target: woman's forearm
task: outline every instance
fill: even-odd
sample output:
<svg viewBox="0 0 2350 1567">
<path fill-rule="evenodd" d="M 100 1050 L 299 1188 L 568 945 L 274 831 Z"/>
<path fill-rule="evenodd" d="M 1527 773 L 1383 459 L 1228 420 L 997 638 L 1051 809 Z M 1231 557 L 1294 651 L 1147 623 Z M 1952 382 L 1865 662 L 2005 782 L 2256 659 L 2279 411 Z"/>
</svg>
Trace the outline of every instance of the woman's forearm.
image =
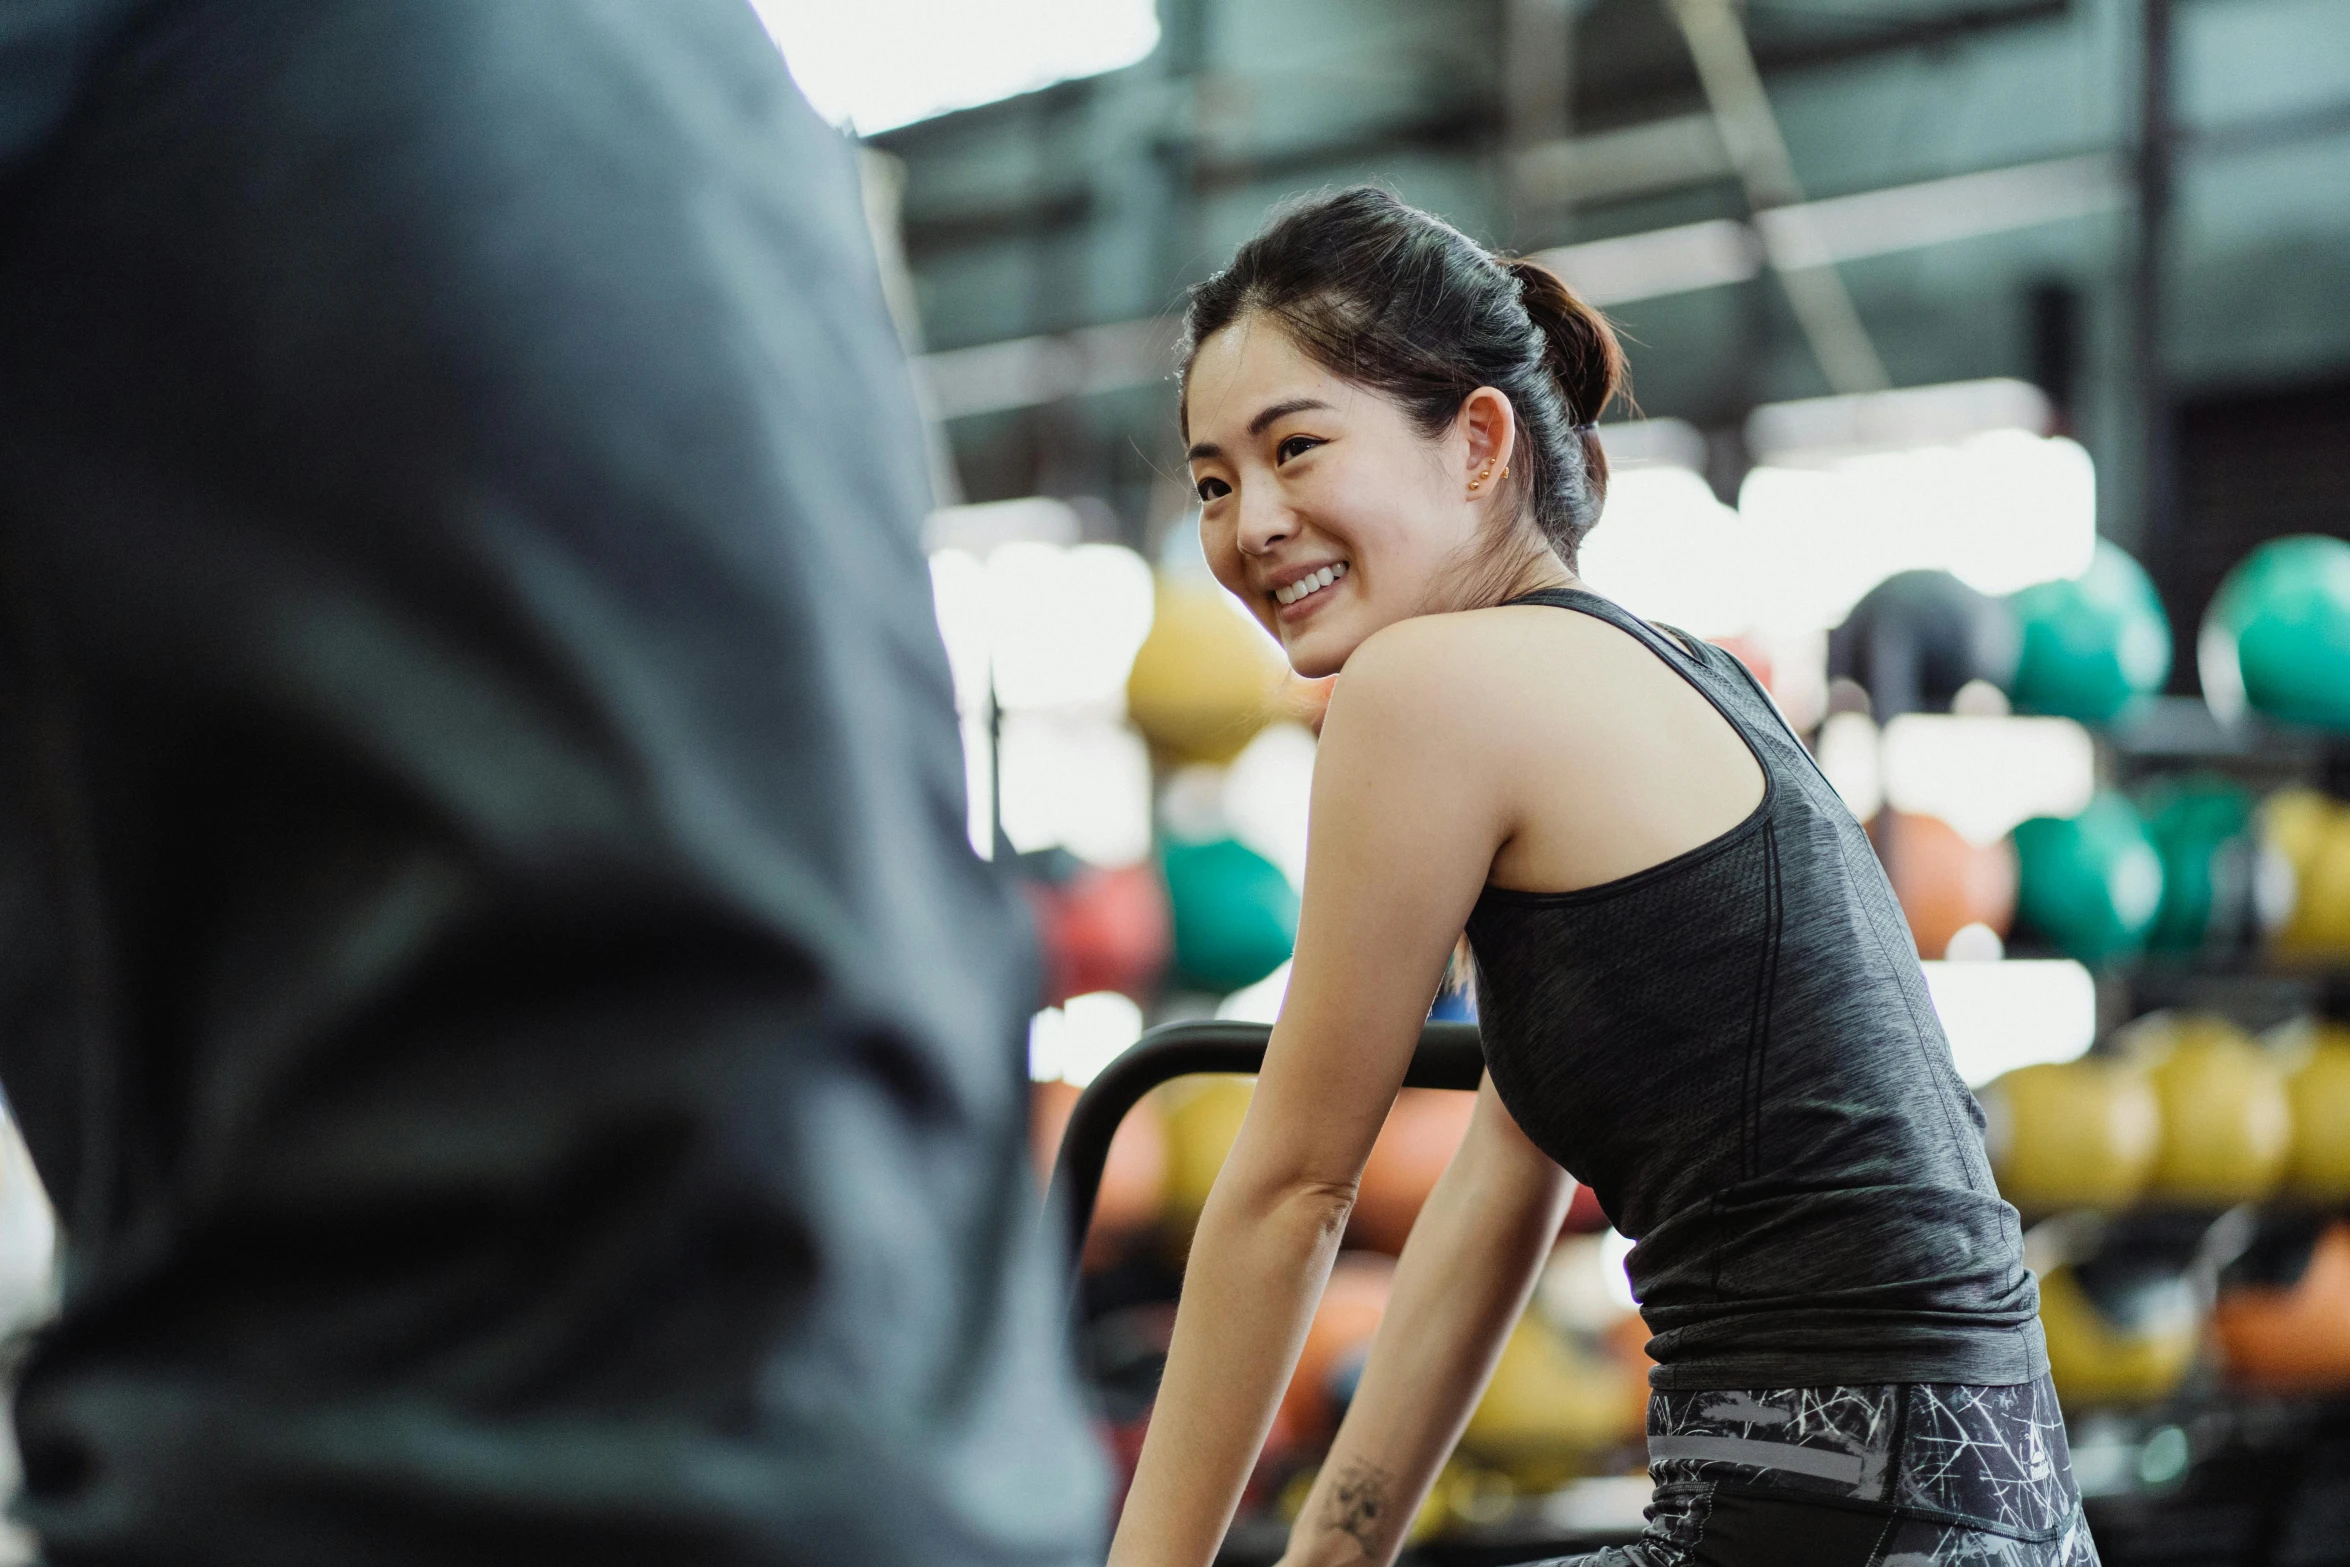
<svg viewBox="0 0 2350 1567">
<path fill-rule="evenodd" d="M 1216 1554 L 1291 1374 L 1353 1203 L 1352 1189 L 1298 1185 L 1253 1192 L 1245 1183 L 1218 1180 L 1195 1233 L 1160 1393 L 1110 1555 L 1111 1567 L 1206 1567 Z"/>
<path fill-rule="evenodd" d="M 1573 1183 L 1531 1148 L 1522 1146 L 1511 1124 L 1481 1137 L 1476 1130 L 1433 1190 L 1406 1245 L 1369 1363 L 1323 1468 L 1293 1529 L 1284 1567 L 1360 1567 L 1392 1561 L 1438 1469 L 1452 1450 L 1527 1299 L 1559 1224 Z"/>
</svg>

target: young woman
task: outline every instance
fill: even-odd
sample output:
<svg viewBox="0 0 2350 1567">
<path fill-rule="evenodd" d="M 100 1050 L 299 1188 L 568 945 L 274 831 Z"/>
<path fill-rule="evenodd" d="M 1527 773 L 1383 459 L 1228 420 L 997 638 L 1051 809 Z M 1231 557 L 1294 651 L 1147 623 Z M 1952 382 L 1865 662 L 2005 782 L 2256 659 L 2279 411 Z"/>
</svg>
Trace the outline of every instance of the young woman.
<svg viewBox="0 0 2350 1567">
<path fill-rule="evenodd" d="M 1607 471 L 1591 422 L 1616 392 L 1622 359 L 1605 322 L 1539 265 L 1491 256 L 1452 228 L 1375 190 L 1355 189 L 1292 208 L 1192 295 L 1181 413 L 1209 563 L 1310 677 L 1341 671 L 1320 743 L 1307 882 L 1292 981 L 1246 1123 L 1200 1220 L 1159 1402 L 1111 1556 L 1113 1567 L 1200 1567 L 1212 1559 L 1272 1417 L 1346 1223 L 1359 1176 L 1459 935 L 1473 944 L 1489 1069 L 1468 1136 L 1410 1236 L 1367 1370 L 1291 1539 L 1285 1567 L 1385 1563 L 1468 1417 L 1558 1229 L 1574 1173 L 1636 1244 L 1628 1265 L 1652 1333 L 1651 1527 L 1604 1564 L 2091 1564 L 2014 1215 L 1993 1188 L 1976 1105 L 1955 1074 L 1899 910 L 1865 838 L 1755 683 L 1729 654 L 1647 624 L 1577 584 L 1576 546 L 1598 517 Z"/>
</svg>

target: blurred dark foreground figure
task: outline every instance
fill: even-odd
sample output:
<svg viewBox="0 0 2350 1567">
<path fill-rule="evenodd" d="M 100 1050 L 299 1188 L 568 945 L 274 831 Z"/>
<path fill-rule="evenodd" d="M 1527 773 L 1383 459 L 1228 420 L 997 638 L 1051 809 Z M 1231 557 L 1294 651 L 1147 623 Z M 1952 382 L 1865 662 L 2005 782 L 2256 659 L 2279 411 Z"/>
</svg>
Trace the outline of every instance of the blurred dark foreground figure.
<svg viewBox="0 0 2350 1567">
<path fill-rule="evenodd" d="M 1019 1037 L 1034 961 L 1010 899 L 966 849 L 949 684 L 915 532 L 925 489 L 905 370 L 886 321 L 845 146 L 805 107 L 742 0 L 6 0 L 0 47 L 0 1072 L 70 1236 L 65 1309 L 25 1366 L 17 1408 L 32 1522 L 55 1563 L 1063 1564 L 1098 1555 L 1106 1496 L 1068 1372 L 1020 1153 Z"/>
</svg>

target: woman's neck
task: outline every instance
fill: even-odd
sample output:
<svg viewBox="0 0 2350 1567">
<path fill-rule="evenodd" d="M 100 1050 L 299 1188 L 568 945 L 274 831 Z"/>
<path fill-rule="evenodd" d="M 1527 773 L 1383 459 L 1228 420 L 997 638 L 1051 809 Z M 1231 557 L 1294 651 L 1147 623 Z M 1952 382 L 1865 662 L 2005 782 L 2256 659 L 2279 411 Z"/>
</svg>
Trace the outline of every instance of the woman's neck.
<svg viewBox="0 0 2350 1567">
<path fill-rule="evenodd" d="M 1504 600 L 1519 598 L 1534 592 L 1557 589 L 1579 589 L 1584 586 L 1577 574 L 1547 548 L 1528 557 L 1509 580 L 1509 586 L 1502 596 Z"/>
</svg>

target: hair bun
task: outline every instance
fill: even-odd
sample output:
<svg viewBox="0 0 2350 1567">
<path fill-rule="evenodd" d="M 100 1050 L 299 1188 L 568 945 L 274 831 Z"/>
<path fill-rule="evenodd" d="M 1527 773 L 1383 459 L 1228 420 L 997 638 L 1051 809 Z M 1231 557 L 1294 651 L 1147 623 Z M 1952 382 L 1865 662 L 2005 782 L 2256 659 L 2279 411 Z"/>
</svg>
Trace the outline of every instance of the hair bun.
<svg viewBox="0 0 2350 1567">
<path fill-rule="evenodd" d="M 1561 386 L 1573 424 L 1592 426 L 1621 390 L 1625 367 L 1624 355 L 1610 323 L 1550 268 L 1522 256 L 1495 258 L 1517 280 L 1524 308 L 1546 341 L 1546 364 Z"/>
</svg>

